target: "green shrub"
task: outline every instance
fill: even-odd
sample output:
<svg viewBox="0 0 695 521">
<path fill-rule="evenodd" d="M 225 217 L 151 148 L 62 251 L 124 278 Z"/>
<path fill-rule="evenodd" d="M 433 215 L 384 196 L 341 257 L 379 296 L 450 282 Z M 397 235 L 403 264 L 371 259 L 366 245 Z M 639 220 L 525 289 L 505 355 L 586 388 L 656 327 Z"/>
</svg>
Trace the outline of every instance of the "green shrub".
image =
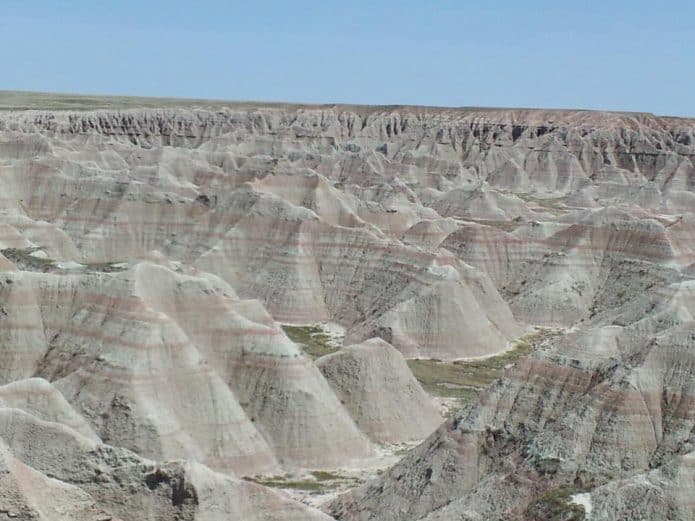
<svg viewBox="0 0 695 521">
<path fill-rule="evenodd" d="M 303 326 L 283 325 L 282 328 L 287 336 L 295 343 L 299 345 L 308 356 L 315 359 L 339 350 L 331 344 L 331 339 L 320 326 Z"/>
</svg>

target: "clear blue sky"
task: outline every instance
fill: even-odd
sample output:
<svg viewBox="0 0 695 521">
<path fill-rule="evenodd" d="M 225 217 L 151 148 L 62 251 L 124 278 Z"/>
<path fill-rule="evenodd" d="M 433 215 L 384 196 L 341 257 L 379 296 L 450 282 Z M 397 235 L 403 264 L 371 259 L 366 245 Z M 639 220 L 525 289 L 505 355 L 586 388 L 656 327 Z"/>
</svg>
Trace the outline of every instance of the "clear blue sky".
<svg viewBox="0 0 695 521">
<path fill-rule="evenodd" d="M 2 0 L 0 15 L 0 89 L 251 100 L 385 104 L 583 108 L 642 111 L 695 117 L 695 1 L 619 0 L 489 1 L 329 0 L 319 1 L 221 0 Z"/>
</svg>

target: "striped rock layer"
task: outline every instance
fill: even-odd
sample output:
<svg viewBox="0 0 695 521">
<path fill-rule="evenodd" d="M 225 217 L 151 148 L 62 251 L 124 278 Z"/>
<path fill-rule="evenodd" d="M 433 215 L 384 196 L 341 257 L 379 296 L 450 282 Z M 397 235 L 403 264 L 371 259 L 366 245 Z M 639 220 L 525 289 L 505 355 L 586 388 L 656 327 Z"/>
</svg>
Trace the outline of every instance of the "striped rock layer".
<svg viewBox="0 0 695 521">
<path fill-rule="evenodd" d="M 399 107 L 200 105 L 175 108 L 0 112 L 0 498 L 0 510 L 32 519 L 255 519 L 445 519 L 534 519 L 544 496 L 568 484 L 583 492 L 595 518 L 689 519 L 693 505 L 683 494 L 692 478 L 694 291 L 695 122 L 646 114 Z M 402 357 L 455 359 L 500 354 L 532 324 L 569 330 L 517 364 L 387 473 L 325 506 L 325 515 L 243 480 L 239 476 L 359 464 L 375 456 L 377 443 L 421 439 L 438 426 L 437 412 L 407 369 Z M 303 324 L 332 321 L 346 330 L 345 348 L 314 363 L 284 334 L 278 323 Z"/>
</svg>

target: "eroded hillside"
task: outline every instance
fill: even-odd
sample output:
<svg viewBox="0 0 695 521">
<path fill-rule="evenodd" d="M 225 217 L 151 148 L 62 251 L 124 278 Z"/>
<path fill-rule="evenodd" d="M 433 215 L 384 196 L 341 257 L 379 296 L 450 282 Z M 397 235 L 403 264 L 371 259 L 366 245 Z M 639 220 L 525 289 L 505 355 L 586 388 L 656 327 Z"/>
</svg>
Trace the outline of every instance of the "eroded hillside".
<svg viewBox="0 0 695 521">
<path fill-rule="evenodd" d="M 0 127 L 0 414 L 2 514 L 34 519 L 267 519 L 535 519 L 556 514 L 608 519 L 644 515 L 651 519 L 689 519 L 694 515 L 687 491 L 692 482 L 694 296 L 695 121 L 640 114 L 553 111 L 229 104 L 206 102 L 109 101 L 102 110 L 98 101 L 61 100 L 58 111 L 43 98 L 27 98 L 22 105 L 14 94 L 1 98 Z M 301 483 L 361 469 L 383 469 L 385 450 L 428 438 L 377 478 L 315 509 L 261 484 Z M 444 422 L 451 396 L 465 397 L 466 405 Z"/>
</svg>

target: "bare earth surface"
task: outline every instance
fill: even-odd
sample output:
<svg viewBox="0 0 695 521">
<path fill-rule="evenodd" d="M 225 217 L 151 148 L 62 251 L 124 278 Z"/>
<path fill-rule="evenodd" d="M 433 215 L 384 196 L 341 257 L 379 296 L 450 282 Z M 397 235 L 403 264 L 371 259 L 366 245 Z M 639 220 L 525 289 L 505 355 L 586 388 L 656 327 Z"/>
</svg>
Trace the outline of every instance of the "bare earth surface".
<svg viewBox="0 0 695 521">
<path fill-rule="evenodd" d="M 695 518 L 695 231 L 695 121 L 647 114 L 461 108 L 324 106 L 96 97 L 0 92 L 0 519 L 53 520 L 442 520 L 686 520 Z"/>
</svg>

